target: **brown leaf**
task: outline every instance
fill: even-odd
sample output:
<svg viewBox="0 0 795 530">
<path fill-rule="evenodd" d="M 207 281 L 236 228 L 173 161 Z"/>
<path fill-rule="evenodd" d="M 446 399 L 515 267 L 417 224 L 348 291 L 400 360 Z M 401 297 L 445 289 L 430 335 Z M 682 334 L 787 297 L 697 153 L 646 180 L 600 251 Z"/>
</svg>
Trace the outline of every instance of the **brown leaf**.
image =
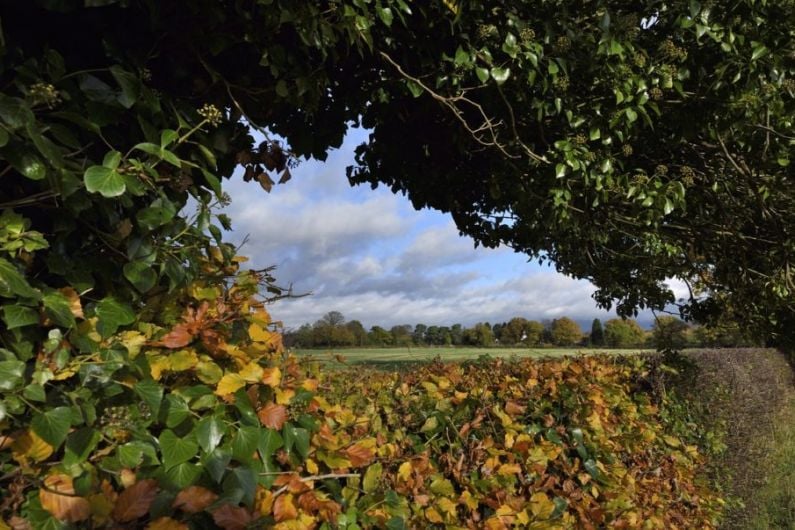
<svg viewBox="0 0 795 530">
<path fill-rule="evenodd" d="M 276 498 L 273 508 L 273 512 L 276 522 L 293 519 L 297 518 L 298 514 L 297 509 L 293 503 L 293 494 L 285 494 Z"/>
<path fill-rule="evenodd" d="M 76 290 L 71 287 L 65 287 L 58 290 L 68 299 L 70 310 L 74 317 L 83 319 L 84 315 L 79 295 Z"/>
<path fill-rule="evenodd" d="M 505 403 L 505 410 L 508 415 L 513 416 L 518 416 L 524 414 L 526 407 L 521 405 L 515 401 L 510 400 Z"/>
<path fill-rule="evenodd" d="M 156 480 L 152 479 L 146 479 L 138 482 L 126 489 L 120 494 L 113 511 L 113 519 L 119 522 L 130 522 L 147 514 L 152 503 L 157 495 L 158 489 Z"/>
<path fill-rule="evenodd" d="M 285 168 L 278 183 L 279 184 L 283 184 L 289 181 L 292 177 L 291 173 L 289 169 L 290 168 Z"/>
<path fill-rule="evenodd" d="M 218 495 L 206 488 L 199 486 L 189 486 L 178 493 L 171 507 L 179 509 L 188 513 L 194 514 L 203 511 L 214 502 L 218 499 Z"/>
<path fill-rule="evenodd" d="M 283 405 L 278 405 L 274 403 L 270 403 L 258 411 L 258 416 L 262 423 L 262 424 L 271 429 L 280 430 L 286 421 L 287 419 L 287 408 Z"/>
<path fill-rule="evenodd" d="M 212 512 L 213 519 L 216 524 L 224 530 L 245 530 L 248 524 L 253 520 L 253 516 L 244 508 L 238 506 L 234 506 L 230 504 L 225 504 Z"/>
<path fill-rule="evenodd" d="M 169 517 L 164 516 L 157 519 L 151 522 L 146 526 L 146 530 L 188 530 L 188 525 L 182 522 L 176 520 Z"/>
<path fill-rule="evenodd" d="M 257 179 L 261 186 L 266 192 L 270 193 L 271 190 L 274 184 L 273 180 L 270 177 L 267 173 L 263 172 L 257 175 Z"/>
<path fill-rule="evenodd" d="M 48 475 L 44 480 L 44 487 L 39 492 L 40 501 L 43 508 L 59 520 L 73 523 L 83 521 L 89 518 L 91 514 L 91 509 L 88 500 L 82 497 L 76 496 L 71 477 L 63 474 Z"/>
<path fill-rule="evenodd" d="M 368 465 L 372 460 L 374 456 L 374 449 L 366 447 L 360 444 L 353 444 L 344 451 L 350 460 L 353 467 L 359 467 Z"/>
<path fill-rule="evenodd" d="M 189 324 L 178 324 L 168 333 L 153 345 L 159 346 L 163 346 L 170 349 L 176 349 L 184 347 L 191 343 L 194 337 L 189 328 Z"/>
</svg>

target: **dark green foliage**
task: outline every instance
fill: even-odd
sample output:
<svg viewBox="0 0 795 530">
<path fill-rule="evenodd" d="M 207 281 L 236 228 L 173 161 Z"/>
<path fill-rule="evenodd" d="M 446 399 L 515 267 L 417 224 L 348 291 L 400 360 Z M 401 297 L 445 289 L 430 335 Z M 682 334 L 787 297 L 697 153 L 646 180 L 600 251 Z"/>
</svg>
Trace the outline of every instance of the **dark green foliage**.
<svg viewBox="0 0 795 530">
<path fill-rule="evenodd" d="M 597 318 L 593 320 L 591 329 L 590 338 L 590 344 L 593 346 L 603 346 L 605 342 L 604 332 L 601 321 L 601 320 Z"/>
</svg>

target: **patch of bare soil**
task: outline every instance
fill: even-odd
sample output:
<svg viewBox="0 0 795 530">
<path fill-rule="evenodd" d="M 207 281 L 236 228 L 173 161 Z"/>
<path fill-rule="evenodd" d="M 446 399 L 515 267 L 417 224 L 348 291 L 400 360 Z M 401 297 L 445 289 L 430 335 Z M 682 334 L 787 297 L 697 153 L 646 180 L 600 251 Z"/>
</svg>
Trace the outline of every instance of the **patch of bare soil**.
<svg viewBox="0 0 795 530">
<path fill-rule="evenodd" d="M 716 467 L 719 474 L 724 477 L 729 495 L 742 501 L 745 506 L 731 508 L 722 527 L 728 530 L 746 530 L 754 516 L 754 492 L 764 486 L 768 467 L 767 460 L 772 448 L 776 423 L 795 400 L 795 372 L 783 354 L 772 349 L 714 349 L 686 351 L 686 356 L 694 361 L 700 369 L 693 390 L 695 396 L 704 401 L 713 421 L 726 421 L 727 433 L 725 441 L 727 448 Z"/>
</svg>

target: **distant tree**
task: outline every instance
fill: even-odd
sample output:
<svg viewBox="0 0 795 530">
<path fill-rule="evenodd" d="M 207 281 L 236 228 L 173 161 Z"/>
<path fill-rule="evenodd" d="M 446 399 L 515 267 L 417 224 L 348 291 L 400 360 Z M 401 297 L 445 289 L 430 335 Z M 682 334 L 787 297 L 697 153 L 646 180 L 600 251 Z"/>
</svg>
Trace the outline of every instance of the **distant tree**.
<svg viewBox="0 0 795 530">
<path fill-rule="evenodd" d="M 337 311 L 332 311 L 325 314 L 320 320 L 331 326 L 342 326 L 345 322 L 345 318 L 341 312 Z"/>
<path fill-rule="evenodd" d="M 412 334 L 413 330 L 411 325 L 395 325 L 390 329 L 390 333 L 392 336 L 392 344 L 398 346 L 408 346 L 413 343 Z"/>
<path fill-rule="evenodd" d="M 631 319 L 612 319 L 607 321 L 604 328 L 605 342 L 610 348 L 625 348 L 642 346 L 645 339 L 645 332 L 635 320 Z"/>
<path fill-rule="evenodd" d="M 550 336 L 553 343 L 558 346 L 572 346 L 578 343 L 583 338 L 583 333 L 579 325 L 573 320 L 567 317 L 562 317 L 552 321 L 550 328 Z"/>
<path fill-rule="evenodd" d="M 422 345 L 426 344 L 426 339 L 425 335 L 428 328 L 428 326 L 424 324 L 419 323 L 415 325 L 414 330 L 412 334 L 413 343 L 417 345 Z"/>
<path fill-rule="evenodd" d="M 492 325 L 492 331 L 494 336 L 495 342 L 499 343 L 504 344 L 502 339 L 501 334 L 503 327 L 507 324 L 503 323 L 496 323 Z"/>
<path fill-rule="evenodd" d="M 590 344 L 593 346 L 603 346 L 605 342 L 604 330 L 600 319 L 595 318 L 592 323 L 590 338 Z"/>
<path fill-rule="evenodd" d="M 368 338 L 367 333 L 364 327 L 360 321 L 356 320 L 351 321 L 346 323 L 345 327 L 352 335 L 354 339 L 353 344 L 357 346 L 363 346 L 368 343 Z"/>
<path fill-rule="evenodd" d="M 536 346 L 540 345 L 543 339 L 544 331 L 544 325 L 540 322 L 533 320 L 527 322 L 525 329 L 525 336 L 522 342 L 527 346 Z"/>
<path fill-rule="evenodd" d="M 368 341 L 371 345 L 376 346 L 389 346 L 393 344 L 393 338 L 391 333 L 385 329 L 379 326 L 373 326 L 368 334 Z"/>
<path fill-rule="evenodd" d="M 520 317 L 514 317 L 506 324 L 501 329 L 500 340 L 503 345 L 514 345 L 522 342 L 525 337 L 528 321 L 527 319 Z"/>
<path fill-rule="evenodd" d="M 429 326 L 426 332 L 426 342 L 431 345 L 442 345 L 444 342 L 444 338 L 442 334 L 439 326 Z"/>
<path fill-rule="evenodd" d="M 664 315 L 656 318 L 652 328 L 652 345 L 659 350 L 679 350 L 687 346 L 689 326 L 680 319 L 673 316 Z"/>
<path fill-rule="evenodd" d="M 482 347 L 489 347 L 494 345 L 494 336 L 491 327 L 488 323 L 479 323 L 471 328 L 465 329 L 463 337 L 465 344 Z"/>
<path fill-rule="evenodd" d="M 459 345 L 463 344 L 463 328 L 461 324 L 455 324 L 450 327 L 451 343 L 454 345 Z"/>
</svg>

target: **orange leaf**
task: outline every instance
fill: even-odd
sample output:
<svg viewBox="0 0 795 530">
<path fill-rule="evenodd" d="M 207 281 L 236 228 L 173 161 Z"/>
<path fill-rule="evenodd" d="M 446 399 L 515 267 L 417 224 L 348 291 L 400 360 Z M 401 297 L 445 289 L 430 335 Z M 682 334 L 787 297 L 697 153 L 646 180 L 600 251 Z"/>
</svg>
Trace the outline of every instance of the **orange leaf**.
<svg viewBox="0 0 795 530">
<path fill-rule="evenodd" d="M 114 519 L 119 522 L 130 522 L 147 514 L 152 503 L 158 491 L 157 482 L 153 479 L 146 479 L 138 482 L 126 489 L 120 494 L 112 514 Z"/>
<path fill-rule="evenodd" d="M 159 342 L 153 343 L 157 346 L 163 346 L 172 349 L 177 349 L 186 346 L 191 343 L 194 337 L 190 330 L 188 325 L 183 323 L 175 326 L 171 331 L 161 338 Z"/>
<path fill-rule="evenodd" d="M 72 287 L 65 287 L 58 290 L 68 299 L 70 310 L 74 317 L 83 319 L 84 315 L 79 295 Z"/>
<path fill-rule="evenodd" d="M 188 530 L 188 525 L 182 522 L 173 519 L 169 517 L 164 516 L 157 519 L 151 522 L 146 526 L 146 530 Z"/>
<path fill-rule="evenodd" d="M 374 449 L 366 447 L 360 444 L 354 444 L 344 450 L 350 460 L 353 467 L 359 467 L 368 465 L 372 460 L 374 456 Z"/>
<path fill-rule="evenodd" d="M 203 511 L 214 502 L 218 499 L 218 495 L 206 488 L 199 486 L 189 486 L 178 493 L 171 507 L 179 509 L 188 513 L 193 514 Z"/>
<path fill-rule="evenodd" d="M 44 480 L 44 487 L 39 492 L 40 501 L 43 508 L 59 520 L 73 523 L 83 521 L 89 518 L 91 514 L 91 508 L 88 500 L 82 497 L 76 496 L 71 477 L 63 474 L 48 475 Z"/>
<path fill-rule="evenodd" d="M 224 530 L 245 530 L 248 524 L 253 520 L 253 516 L 244 508 L 238 506 L 234 506 L 230 504 L 225 504 L 212 512 L 213 519 L 216 524 Z"/>
<path fill-rule="evenodd" d="M 509 399 L 505 406 L 505 412 L 511 416 L 518 416 L 524 413 L 527 407 L 521 405 L 515 401 Z"/>
<path fill-rule="evenodd" d="M 258 416 L 264 426 L 277 430 L 280 430 L 286 421 L 287 419 L 287 408 L 283 405 L 279 405 L 272 403 L 270 403 L 258 411 Z"/>
<path fill-rule="evenodd" d="M 279 386 L 282 376 L 281 371 L 279 367 L 270 367 L 263 370 L 262 382 L 267 385 L 275 388 Z"/>
<path fill-rule="evenodd" d="M 293 502 L 293 494 L 284 494 L 275 499 L 273 508 L 273 512 L 276 522 L 280 522 L 285 520 L 294 519 L 298 516 L 297 510 Z"/>
</svg>

